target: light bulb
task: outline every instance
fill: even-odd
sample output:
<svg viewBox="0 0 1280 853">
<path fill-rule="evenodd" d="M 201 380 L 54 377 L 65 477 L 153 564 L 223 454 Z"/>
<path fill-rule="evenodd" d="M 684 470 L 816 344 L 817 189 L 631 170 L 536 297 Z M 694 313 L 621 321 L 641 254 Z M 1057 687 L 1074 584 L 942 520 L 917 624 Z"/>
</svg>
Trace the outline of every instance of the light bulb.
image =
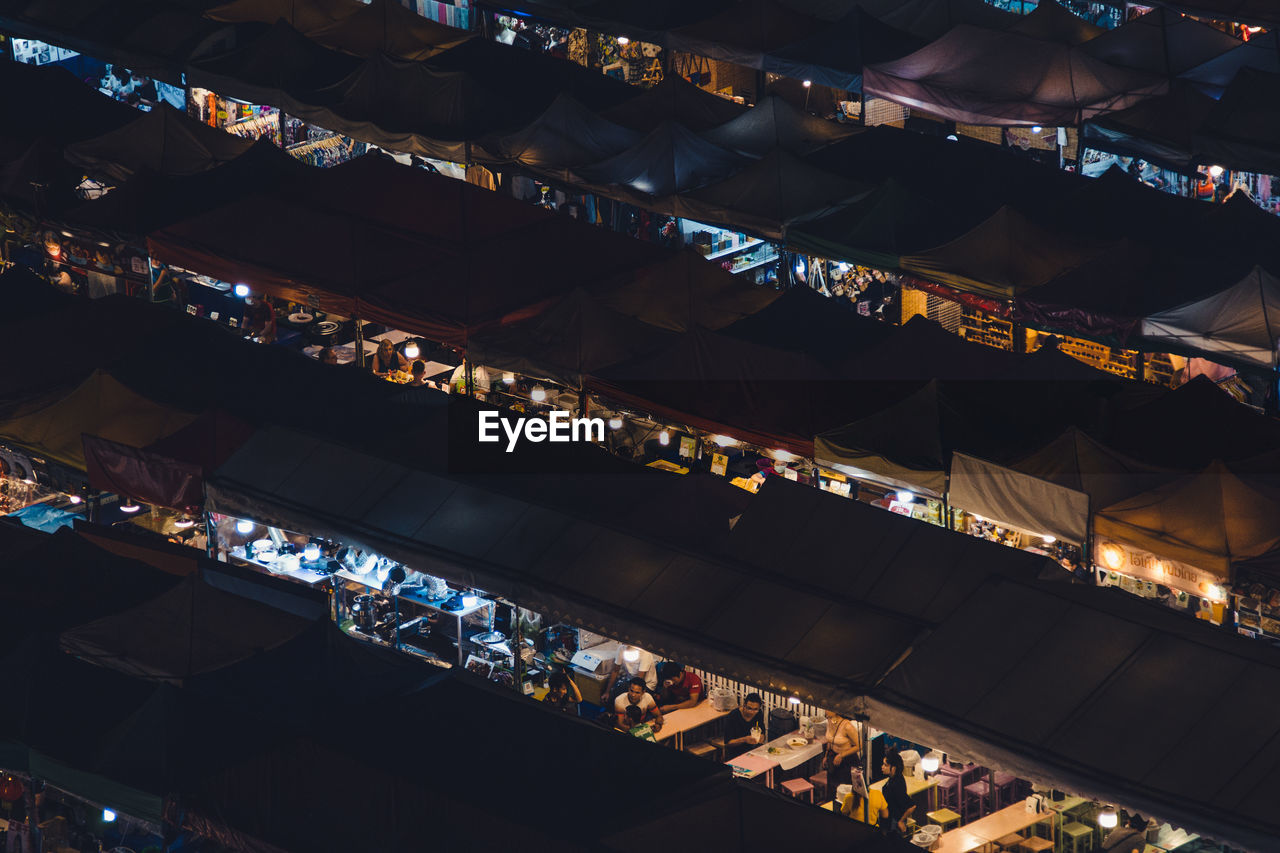
<svg viewBox="0 0 1280 853">
<path fill-rule="evenodd" d="M 313 541 L 308 543 L 305 547 L 303 553 L 303 558 L 309 562 L 315 562 L 321 559 L 321 549 L 319 544 Z"/>
<path fill-rule="evenodd" d="M 949 134 L 946 138 L 947 142 L 948 141 L 958 142 L 958 136 L 954 134 Z"/>
<path fill-rule="evenodd" d="M 912 492 L 904 490 L 900 490 L 896 492 L 896 498 L 898 502 L 906 503 L 913 502 L 914 496 Z"/>
<path fill-rule="evenodd" d="M 141 506 L 131 501 L 127 503 L 121 504 L 119 507 L 120 511 L 126 513 L 131 514 L 140 511 Z"/>
<path fill-rule="evenodd" d="M 1043 129 L 1042 126 L 1036 125 L 1031 128 L 1031 132 L 1035 134 L 1041 133 Z"/>
<path fill-rule="evenodd" d="M 1101 555 L 1104 565 L 1111 570 L 1119 570 L 1124 563 L 1124 551 L 1117 545 L 1109 543 L 1102 547 L 1101 551 Z"/>
<path fill-rule="evenodd" d="M 404 347 L 403 352 L 405 358 L 410 360 L 417 359 L 420 354 L 420 349 L 417 343 L 413 341 L 409 341 Z"/>
<path fill-rule="evenodd" d="M 797 705 L 801 704 L 801 700 L 798 696 L 792 695 L 794 696 L 789 697 L 789 703 L 793 705 Z"/>
<path fill-rule="evenodd" d="M 623 651 L 623 660 L 630 663 L 638 662 L 640 658 L 640 653 L 638 649 L 634 647 L 629 647 Z"/>
<path fill-rule="evenodd" d="M 721 447 L 729 447 L 738 444 L 737 440 L 725 435 L 715 435 L 712 439 L 713 443 Z"/>
<path fill-rule="evenodd" d="M 618 417 L 613 417 L 608 420 L 608 425 L 611 430 L 618 430 L 622 428 L 623 424 L 622 418 Z"/>
<path fill-rule="evenodd" d="M 246 535 L 252 532 L 256 526 L 253 521 L 241 519 L 236 522 L 236 531 L 242 535 Z"/>
<path fill-rule="evenodd" d="M 250 296 L 250 288 L 245 284 L 236 284 L 234 287 L 234 295 L 240 298 L 244 298 Z"/>
<path fill-rule="evenodd" d="M 1115 828 L 1118 824 L 1118 816 L 1116 811 L 1112 806 L 1107 806 L 1100 811 L 1097 818 L 1099 827 L 1106 829 L 1110 829 Z"/>
<path fill-rule="evenodd" d="M 670 435 L 669 431 L 664 429 L 659 434 L 659 441 L 660 445 L 665 446 L 670 445 Z"/>
<path fill-rule="evenodd" d="M 1057 541 L 1055 536 L 1049 535 L 1042 536 L 1042 541 L 1047 544 L 1052 544 Z"/>
<path fill-rule="evenodd" d="M 1211 165 L 1208 170 L 1210 176 L 1215 178 L 1220 176 L 1223 174 L 1224 168 L 1218 165 Z"/>
<path fill-rule="evenodd" d="M 940 760 L 941 756 L 935 751 L 932 750 L 921 758 L 920 767 L 926 773 L 932 773 L 937 771 L 940 765 Z"/>
<path fill-rule="evenodd" d="M 188 529 L 194 526 L 194 520 L 184 516 L 175 521 L 174 525 L 176 529 Z"/>
<path fill-rule="evenodd" d="M 508 372 L 504 372 L 502 378 L 502 382 L 506 385 L 513 385 L 516 381 L 514 373 Z"/>
<path fill-rule="evenodd" d="M 618 36 L 616 40 L 619 45 L 622 46 L 629 44 L 629 38 L 624 36 Z"/>
<path fill-rule="evenodd" d="M 810 80 L 803 80 L 802 84 L 804 88 L 808 89 L 812 85 Z"/>
<path fill-rule="evenodd" d="M 79 504 L 82 502 L 82 498 L 78 495 L 71 495 L 69 498 L 70 503 L 75 504 Z"/>
<path fill-rule="evenodd" d="M 531 391 L 531 399 L 535 402 L 545 402 L 547 395 L 546 389 L 540 385 L 535 385 Z"/>
<path fill-rule="evenodd" d="M 111 809 L 103 808 L 102 820 L 109 823 L 115 821 L 118 815 Z"/>
</svg>

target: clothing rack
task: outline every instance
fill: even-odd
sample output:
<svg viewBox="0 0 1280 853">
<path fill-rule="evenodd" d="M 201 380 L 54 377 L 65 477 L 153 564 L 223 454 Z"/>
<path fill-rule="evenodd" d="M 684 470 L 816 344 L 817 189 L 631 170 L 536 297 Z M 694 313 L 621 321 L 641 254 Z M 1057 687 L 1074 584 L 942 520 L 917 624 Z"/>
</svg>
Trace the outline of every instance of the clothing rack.
<svg viewBox="0 0 1280 853">
<path fill-rule="evenodd" d="M 305 142 L 287 149 L 289 154 L 311 165 L 319 167 L 330 167 L 362 155 L 367 148 L 366 144 L 339 135 L 335 135 L 321 139 Z"/>
<path fill-rule="evenodd" d="M 281 143 L 281 133 L 278 112 L 271 115 L 252 116 L 236 121 L 225 128 L 227 132 L 242 138 L 256 139 L 267 137 L 278 147 Z"/>
</svg>

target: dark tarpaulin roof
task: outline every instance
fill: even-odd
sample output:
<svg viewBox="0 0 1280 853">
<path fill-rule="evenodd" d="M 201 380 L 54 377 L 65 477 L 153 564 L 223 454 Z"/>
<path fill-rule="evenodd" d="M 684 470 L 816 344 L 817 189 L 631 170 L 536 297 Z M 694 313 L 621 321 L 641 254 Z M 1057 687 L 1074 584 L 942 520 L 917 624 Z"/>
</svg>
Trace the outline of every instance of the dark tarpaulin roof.
<svg viewBox="0 0 1280 853">
<path fill-rule="evenodd" d="M 982 0 L 858 0 L 861 7 L 885 23 L 928 40 L 937 39 L 957 25 L 968 24 L 995 29 L 1007 28 L 1019 20 L 1018 15 L 1000 10 Z"/>
<path fill-rule="evenodd" d="M 958 204 L 949 197 L 934 197 L 906 186 L 895 177 L 891 177 L 878 188 L 864 198 L 820 216 L 795 223 L 788 228 L 788 242 L 798 248 L 814 251 L 824 257 L 839 258 L 883 268 L 897 268 L 901 256 L 943 244 L 974 228 L 996 210 L 995 203 L 985 205 L 967 201 Z"/>
<path fill-rule="evenodd" d="M 1185 72 L 1182 77 L 1217 99 L 1242 69 L 1247 67 L 1270 73 L 1280 73 L 1280 26 L 1265 33 L 1255 34 L 1246 42 Z"/>
<path fill-rule="evenodd" d="M 765 57 L 773 51 L 806 39 L 827 25 L 793 9 L 789 9 L 769 0 L 744 0 L 740 3 L 708 19 L 669 30 L 666 36 L 666 46 L 671 49 L 758 69 L 763 67 Z"/>
<path fill-rule="evenodd" d="M 664 122 L 646 135 L 642 140 L 621 153 L 597 163 L 574 170 L 575 174 L 588 185 L 619 186 L 645 197 L 665 197 L 723 179 L 743 169 L 751 161 L 703 139 L 683 126 L 672 122 Z"/>
<path fill-rule="evenodd" d="M 166 105 L 160 105 L 149 113 L 141 114 L 134 122 L 96 137 L 67 146 L 64 153 L 70 162 L 95 175 L 123 182 L 133 174 L 144 169 L 163 175 L 189 175 L 204 171 L 241 156 L 252 146 L 253 142 L 205 125 Z"/>
<path fill-rule="evenodd" d="M 59 66 L 37 66 L 16 62 L 2 62 L 0 66 L 0 107 L 6 115 L 23 116 L 23 121 L 6 121 L 2 134 L 0 160 L 7 160 L 19 155 L 38 139 L 43 138 L 56 145 L 79 141 L 128 124 L 139 116 L 136 111 L 89 88 L 69 71 Z"/>
<path fill-rule="evenodd" d="M 761 99 L 756 105 L 742 115 L 702 134 L 703 138 L 723 148 L 750 157 L 759 158 L 776 149 L 782 149 L 793 154 L 804 155 L 859 132 L 859 128 L 845 126 L 801 112 L 778 96 L 770 94 Z"/>
<path fill-rule="evenodd" d="M 1239 170 L 1258 172 L 1269 175 L 1280 174 L 1280 75 L 1247 68 L 1241 70 L 1208 115 L 1194 137 L 1196 163 L 1216 164 Z"/>
<path fill-rule="evenodd" d="M 1041 228 L 1009 206 L 1005 206 L 976 227 L 942 246 L 903 257 L 900 265 L 923 278 L 967 291 L 1008 298 L 1046 283 L 1058 273 L 1075 268 L 1101 254 L 1103 245 Z"/>
<path fill-rule="evenodd" d="M 1055 567 L 1049 559 L 976 538 L 956 535 L 952 532 L 777 477 L 770 477 L 734 527 L 725 550 L 731 558 L 759 569 L 777 571 L 800 587 L 819 586 L 832 590 L 834 600 L 862 602 L 877 609 L 934 625 L 943 623 L 993 574 L 1031 581 Z"/>
<path fill-rule="evenodd" d="M 581 289 L 577 289 L 536 317 L 506 326 L 483 331 L 468 338 L 467 353 L 472 362 L 490 367 L 553 380 L 580 389 L 585 375 L 658 349 L 673 337 L 673 333 L 603 307 L 599 301 Z"/>
<path fill-rule="evenodd" d="M 471 33 L 441 24 L 420 15 L 395 0 L 371 0 L 367 3 L 351 0 L 354 12 L 332 23 L 304 31 L 306 36 L 320 44 L 358 56 L 371 56 L 381 53 L 407 60 L 427 59 L 472 37 Z M 275 20 L 274 16 L 263 21 L 269 23 Z"/>
<path fill-rule="evenodd" d="M 618 312 L 658 327 L 675 331 L 688 331 L 699 327 L 715 331 L 756 313 L 779 297 L 778 291 L 749 283 L 704 258 L 690 247 L 652 264 L 640 267 L 603 282 L 591 290 L 602 304 Z"/>
<path fill-rule="evenodd" d="M 1043 447 L 1011 465 L 1016 470 L 1088 495 L 1094 508 L 1105 507 L 1124 499 L 1150 490 L 1172 478 L 1172 472 L 1128 457 L 1100 443 L 1073 425 Z"/>
<path fill-rule="evenodd" d="M 871 723 L 898 734 L 1053 787 L 1124 806 L 1215 839 L 1260 852 L 1273 849 L 1280 827 L 1270 803 L 1277 796 L 1275 767 L 1280 758 L 1275 716 L 1267 709 L 1280 698 L 1280 664 L 1273 649 L 1123 593 L 1062 585 L 1036 587 L 1005 578 L 993 578 L 958 610 L 951 621 L 926 638 L 884 683 L 885 692 L 871 701 Z M 1208 731 L 1227 732 L 1250 749 L 1187 750 Z M 1058 661 L 1054 678 L 1046 681 L 1036 662 Z M 1142 725 L 1114 725 L 1152 707 L 1160 713 L 1142 713 Z M 957 647 L 986 649 L 981 656 L 956 656 Z M 1026 713 L 1028 695 L 1036 695 L 1036 713 Z"/>
<path fill-rule="evenodd" d="M 1077 125 L 1086 118 L 1129 107 L 1144 98 L 1165 92 L 1168 83 L 1144 72 L 1119 68 L 1090 56 L 1083 47 L 1056 43 L 1008 32 L 999 32 L 961 25 L 915 53 L 895 61 L 868 66 L 864 74 L 864 92 L 923 110 L 955 121 L 983 125 Z"/>
<path fill-rule="evenodd" d="M 1280 340 L 1280 280 L 1260 267 L 1254 266 L 1245 277 L 1226 289 L 1202 299 L 1145 316 L 1141 324 L 1142 335 L 1147 341 L 1169 344 L 1178 351 L 1193 351 L 1214 359 L 1274 369 L 1278 363 L 1277 345 Z"/>
<path fill-rule="evenodd" d="M 1135 156 L 1169 169 L 1187 174 L 1195 174 L 1194 135 L 1214 107 L 1214 101 L 1189 84 L 1176 80 L 1171 82 L 1170 93 L 1145 100 L 1127 109 L 1094 118 L 1085 123 L 1083 131 L 1085 146 L 1124 156 Z"/>
<path fill-rule="evenodd" d="M 602 117 L 622 126 L 645 133 L 667 121 L 682 125 L 695 133 L 712 129 L 745 114 L 748 108 L 699 88 L 677 75 L 667 75 L 660 83 L 626 102 L 601 112 Z"/>
<path fill-rule="evenodd" d="M 778 148 L 735 175 L 721 182 L 681 194 L 674 201 L 674 210 L 677 215 L 698 221 L 726 225 L 742 231 L 781 241 L 791 222 L 868 193 L 867 186 L 824 171 L 794 155 Z"/>
<path fill-rule="evenodd" d="M 810 37 L 791 45 L 774 50 L 764 56 L 764 70 L 785 76 L 843 90 L 858 90 L 861 86 L 863 65 L 896 59 L 915 51 L 924 45 L 924 41 L 904 31 L 887 25 L 857 5 L 840 19 L 822 27 Z"/>
<path fill-rule="evenodd" d="M 566 168 L 598 162 L 620 153 L 639 141 L 640 134 L 604 119 L 567 94 L 561 93 L 540 116 L 523 128 L 510 134 L 482 141 L 479 146 L 493 158 L 500 161 L 513 160 L 529 167 L 558 174 Z"/>
<path fill-rule="evenodd" d="M 72 167 L 63 159 L 61 151 L 44 139 L 37 139 L 25 153 L 10 162 L 0 164 L 0 198 L 33 212 L 38 210 L 43 217 L 56 217 L 80 201 L 74 190 L 83 174 Z"/>
<path fill-rule="evenodd" d="M 312 0 L 300 4 L 291 0 L 234 0 L 229 3 L 218 5 L 205 11 L 205 16 L 215 20 L 234 23 L 249 22 L 272 23 L 281 19 L 303 33 L 331 25 L 355 13 L 358 9 L 355 0 Z"/>
<path fill-rule="evenodd" d="M 1157 8 L 1099 36 L 1084 49 L 1091 54 L 1114 65 L 1142 70 L 1166 76 L 1178 76 L 1242 45 L 1240 40 L 1211 26 L 1162 8 Z"/>
<path fill-rule="evenodd" d="M 65 214 L 68 223 L 141 237 L 166 226 L 233 201 L 239 197 L 268 189 L 304 175 L 309 168 L 296 159 L 284 153 L 268 140 L 258 140 L 241 156 L 194 175 L 159 175 L 146 171 L 136 173 L 123 184 L 104 196 L 82 203 Z"/>
<path fill-rule="evenodd" d="M 1280 11 L 1268 0 L 1164 0 L 1164 4 L 1170 6 L 1186 13 L 1202 17 L 1209 17 L 1219 20 L 1267 26 L 1280 26 Z"/>
<path fill-rule="evenodd" d="M 796 584 L 766 572 L 711 559 L 664 544 L 661 529 L 636 536 L 623 527 L 586 522 L 545 503 L 518 500 L 458 478 L 446 479 L 278 429 L 260 432 L 220 470 L 210 485 L 211 509 L 361 544 L 429 573 L 498 593 L 556 619 L 586 626 L 607 624 L 611 635 L 696 666 L 711 667 L 763 688 L 801 689 L 825 700 L 845 702 L 863 679 L 872 677 L 895 659 L 919 629 L 917 623 L 852 602 L 835 609 L 824 635 L 796 645 L 833 606 L 832 593 L 796 589 Z M 833 644 L 850 651 L 834 660 L 828 652 Z M 776 602 L 791 601 L 787 615 L 777 616 Z M 678 594 L 692 587 L 704 591 L 696 597 Z M 582 491 L 585 505 L 592 506 L 591 492 Z M 548 492 L 545 477 L 537 482 Z"/>
<path fill-rule="evenodd" d="M 857 314 L 847 302 L 824 297 L 810 288 L 798 287 L 786 290 L 774 301 L 760 310 L 721 329 L 722 334 L 755 343 L 807 354 L 822 364 L 842 363 L 854 357 L 865 348 L 896 337 L 898 328 Z"/>
<path fill-rule="evenodd" d="M 1103 28 L 1090 23 L 1062 6 L 1055 0 L 1038 0 L 1037 5 L 1028 13 L 1022 16 L 1007 27 L 1007 31 L 1043 40 L 1073 45 L 1084 43 L 1098 37 L 1107 31 Z"/>
<path fill-rule="evenodd" d="M 277 646 L 298 635 L 309 621 L 250 599 L 214 588 L 193 574 L 172 589 L 132 608 L 62 631 L 60 642 L 62 649 L 81 658 L 138 677 L 180 682 L 191 676 L 225 667 Z"/>
</svg>

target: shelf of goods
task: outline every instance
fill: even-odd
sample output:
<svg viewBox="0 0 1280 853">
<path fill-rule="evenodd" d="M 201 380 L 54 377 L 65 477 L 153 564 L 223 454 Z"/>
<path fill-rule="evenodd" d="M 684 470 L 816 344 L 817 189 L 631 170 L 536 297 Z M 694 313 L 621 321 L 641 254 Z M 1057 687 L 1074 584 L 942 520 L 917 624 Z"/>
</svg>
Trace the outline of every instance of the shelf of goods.
<svg viewBox="0 0 1280 853">
<path fill-rule="evenodd" d="M 965 308 L 962 312 L 958 332 L 964 339 L 1007 351 L 1014 351 L 1013 326 L 1011 322 L 972 308 Z"/>
<path fill-rule="evenodd" d="M 1098 369 L 1129 379 L 1141 379 L 1139 372 L 1140 359 L 1138 351 L 1111 347 L 1107 345 L 1076 338 L 1064 337 L 1060 339 L 1059 350 Z"/>
</svg>

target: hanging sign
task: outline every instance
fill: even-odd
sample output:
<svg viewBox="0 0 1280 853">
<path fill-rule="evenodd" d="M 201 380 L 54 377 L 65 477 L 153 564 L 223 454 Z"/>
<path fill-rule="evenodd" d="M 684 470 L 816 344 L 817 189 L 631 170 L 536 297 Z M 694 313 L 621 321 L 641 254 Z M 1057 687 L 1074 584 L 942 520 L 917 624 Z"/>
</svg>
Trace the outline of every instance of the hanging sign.
<svg viewBox="0 0 1280 853">
<path fill-rule="evenodd" d="M 727 471 L 728 458 L 726 454 L 714 453 L 712 456 L 711 473 L 718 476 L 725 476 Z"/>
<path fill-rule="evenodd" d="M 695 439 L 691 436 L 681 436 L 679 442 L 679 456 L 687 458 L 693 458 L 695 454 Z"/>
<path fill-rule="evenodd" d="M 1095 562 L 1100 568 L 1159 584 L 1200 597 L 1211 599 L 1221 599 L 1226 595 L 1220 585 L 1223 580 L 1213 573 L 1179 561 L 1158 557 L 1151 552 L 1095 536 L 1094 543 Z"/>
</svg>

